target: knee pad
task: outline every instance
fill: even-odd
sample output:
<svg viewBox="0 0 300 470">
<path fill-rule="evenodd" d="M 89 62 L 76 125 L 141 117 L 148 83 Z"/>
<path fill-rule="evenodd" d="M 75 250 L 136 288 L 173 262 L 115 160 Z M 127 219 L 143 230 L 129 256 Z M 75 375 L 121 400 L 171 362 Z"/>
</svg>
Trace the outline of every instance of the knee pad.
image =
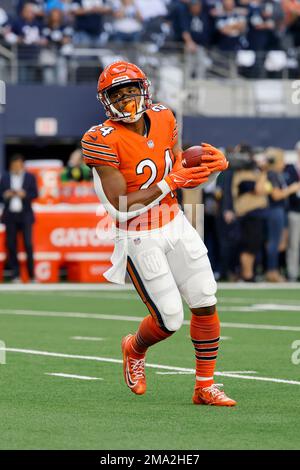
<svg viewBox="0 0 300 470">
<path fill-rule="evenodd" d="M 188 280 L 182 288 L 182 293 L 190 308 L 193 308 L 209 306 L 216 304 L 217 300 L 215 295 L 217 291 L 217 284 L 212 274 L 206 273 L 196 273 L 188 279 Z"/>
<path fill-rule="evenodd" d="M 171 298 L 169 296 L 159 305 L 159 309 L 165 326 L 169 331 L 175 331 L 179 330 L 182 325 L 184 317 L 182 302 L 180 298 Z"/>
</svg>

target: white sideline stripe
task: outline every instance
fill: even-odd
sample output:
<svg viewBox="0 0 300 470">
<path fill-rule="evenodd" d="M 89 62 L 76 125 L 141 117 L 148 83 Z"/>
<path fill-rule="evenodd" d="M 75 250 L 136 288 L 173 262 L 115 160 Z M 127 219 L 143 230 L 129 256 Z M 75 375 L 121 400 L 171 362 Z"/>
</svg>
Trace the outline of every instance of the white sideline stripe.
<svg viewBox="0 0 300 470">
<path fill-rule="evenodd" d="M 110 283 L 64 283 L 42 284 L 35 284 L 29 285 L 23 284 L 19 285 L 9 284 L 0 284 L 0 291 L 23 291 L 21 290 L 30 291 L 28 290 L 37 291 L 104 291 L 131 291 L 136 290 L 132 284 L 119 285 Z M 274 284 L 262 283 L 218 283 L 218 288 L 221 290 L 233 290 L 236 292 L 239 290 L 300 290 L 300 283 L 295 283 L 278 283 Z"/>
<path fill-rule="evenodd" d="M 221 327 L 226 328 L 231 328 L 252 329 L 262 330 L 285 331 L 300 331 L 300 327 L 294 326 L 269 325 L 263 324 L 257 324 L 239 323 L 221 322 Z"/>
<path fill-rule="evenodd" d="M 93 292 L 88 294 L 78 293 L 71 293 L 59 292 L 59 295 L 69 297 L 93 298 L 97 298 L 100 300 L 122 300 L 137 301 L 141 302 L 141 300 L 138 295 L 133 292 L 132 294 L 120 293 L 109 293 L 103 292 L 95 293 Z M 43 293 L 39 293 L 43 295 L 45 294 Z M 36 295 L 36 293 L 33 294 Z"/>
<path fill-rule="evenodd" d="M 227 375 L 225 374 L 244 374 L 246 373 L 251 374 L 249 373 L 253 374 L 258 373 L 255 371 L 223 371 L 215 374 L 219 375 L 222 374 L 225 376 Z M 161 375 L 173 375 L 188 374 L 192 374 L 192 372 L 156 372 L 156 374 Z"/>
<path fill-rule="evenodd" d="M 290 306 L 299 306 L 300 310 L 300 302 L 284 300 L 285 304 L 280 304 L 284 301 L 282 299 L 278 299 L 275 304 L 253 304 L 253 299 L 247 298 L 224 298 L 220 297 L 218 300 L 218 307 L 225 311 L 234 311 L 238 307 L 232 306 L 226 307 L 225 304 L 242 304 L 238 310 L 239 311 L 251 311 L 255 308 L 267 310 L 272 310 L 271 306 L 275 306 L 274 310 L 280 310 L 284 308 L 288 310 L 290 309 Z M 131 301 L 139 301 L 140 303 L 140 298 L 136 292 L 121 293 L 116 292 L 112 293 L 101 290 L 102 291 L 96 292 L 72 292 L 60 291 L 55 294 L 62 296 L 72 297 L 93 298 L 116 300 L 121 299 Z M 44 291 L 38 292 L 31 292 L 29 291 L 24 294 L 33 295 L 45 295 Z M 243 305 L 245 304 L 252 304 L 250 305 Z M 277 299 L 273 299 L 273 301 Z"/>
<path fill-rule="evenodd" d="M 249 297 L 219 297 L 218 295 L 218 303 L 221 308 L 224 304 L 250 304 L 250 306 L 253 306 L 253 303 L 254 299 Z M 298 300 L 290 300 L 279 298 L 275 298 L 272 294 L 272 301 L 277 303 L 275 304 L 278 305 L 282 305 L 283 302 L 286 305 L 300 305 L 300 298 L 298 302 L 296 301 Z M 300 287 L 299 285 L 299 289 L 300 291 Z M 256 301 L 258 300 L 257 298 Z"/>
<path fill-rule="evenodd" d="M 124 362 L 119 359 L 108 358 L 93 356 L 87 356 L 67 354 L 35 350 L 22 349 L 16 348 L 5 348 L 6 352 L 11 352 L 44 356 L 65 358 L 76 359 L 88 360 L 100 362 L 105 362 L 112 363 L 121 364 Z M 269 381 L 267 382 L 282 383 L 296 385 L 300 385 L 300 381 L 296 381 L 292 380 L 263 377 L 257 377 L 242 375 L 235 373 L 231 373 L 215 372 L 214 376 L 215 375 L 226 377 L 239 378 L 252 380 Z M 163 365 L 146 363 L 146 366 L 150 368 L 160 369 L 179 372 L 195 373 L 194 369 L 179 367 Z"/>
<path fill-rule="evenodd" d="M 244 379 L 247 380 L 253 380 L 270 382 L 277 383 L 282 383 L 294 385 L 300 385 L 300 381 L 282 379 L 272 378 L 267 377 L 249 376 L 231 373 L 220 373 L 216 372 L 215 375 L 221 375 L 225 377 L 238 378 Z"/>
<path fill-rule="evenodd" d="M 45 375 L 54 376 L 60 377 L 77 379 L 84 380 L 105 380 L 102 378 L 86 376 L 75 375 L 71 374 L 57 373 L 45 373 Z"/>
<path fill-rule="evenodd" d="M 78 336 L 74 336 L 69 339 L 78 340 L 95 341 L 102 341 L 106 338 L 98 337 L 86 337 Z"/>
<path fill-rule="evenodd" d="M 109 283 L 70 283 L 28 284 L 20 284 L 16 285 L 14 284 L 0 283 L 0 290 L 5 292 L 10 291 L 41 291 L 46 292 L 48 291 L 57 293 L 59 291 L 69 291 L 74 292 L 83 291 L 134 291 L 135 289 L 133 285 L 129 284 L 121 285 L 117 285 Z"/>
<path fill-rule="evenodd" d="M 132 316 L 113 315 L 97 314 L 88 313 L 72 312 L 52 312 L 44 311 L 22 310 L 0 309 L 0 315 L 20 315 L 42 317 L 51 317 L 74 318 L 78 318 L 102 320 L 127 321 L 140 322 L 144 317 Z M 257 324 L 239 323 L 221 322 L 221 327 L 226 328 L 232 328 L 265 330 L 294 331 L 300 331 L 300 327 L 294 326 L 289 326 Z M 190 323 L 187 319 L 182 323 L 185 325 L 189 325 Z"/>
<path fill-rule="evenodd" d="M 185 372 L 179 371 L 181 372 L 158 372 L 160 371 L 156 372 L 156 374 L 161 375 L 189 375 L 194 374 L 194 370 L 193 372 Z"/>
<path fill-rule="evenodd" d="M 222 313 L 231 312 L 255 312 L 262 311 L 266 312 L 283 311 L 288 312 L 286 311 L 293 312 L 291 311 L 300 312 L 300 304 L 299 306 L 295 305 L 273 304 L 253 304 L 255 305 L 247 306 L 235 306 L 229 307 L 225 306 L 221 306 L 221 309 Z"/>
<path fill-rule="evenodd" d="M 225 304 L 238 303 L 250 303 L 250 298 L 248 301 L 244 299 L 239 299 L 239 302 L 234 302 L 235 299 L 229 300 L 231 301 L 218 299 L 218 304 L 219 308 L 222 313 L 231 312 L 251 312 L 264 311 L 268 312 L 279 311 L 293 311 L 300 312 L 300 300 L 298 305 L 296 301 L 288 303 L 281 304 L 279 300 L 276 304 L 254 304 L 250 305 L 228 306 Z M 139 296 L 133 292 L 132 294 L 128 293 L 119 293 L 117 292 L 113 293 L 102 291 L 97 293 L 93 292 L 89 293 L 67 292 L 58 292 L 57 294 L 61 296 L 85 298 L 96 298 L 104 300 L 110 300 L 115 301 L 120 300 L 136 301 L 140 302 Z M 44 292 L 25 292 L 26 294 L 37 295 L 44 295 Z"/>
<path fill-rule="evenodd" d="M 40 317 L 55 317 L 78 318 L 85 318 L 101 320 L 132 321 L 136 321 L 140 322 L 144 317 L 130 316 L 126 317 L 119 315 L 112 315 L 98 314 L 75 312 L 57 312 L 26 310 L 18 310 L 4 309 L 0 309 L 0 315 L 6 315 L 4 314 L 15 315 L 35 316 Z"/>
<path fill-rule="evenodd" d="M 245 370 L 243 371 L 222 371 L 223 374 L 233 374 L 231 373 L 240 374 L 246 374 L 244 373 L 251 374 L 255 374 L 258 372 L 250 370 Z"/>
</svg>

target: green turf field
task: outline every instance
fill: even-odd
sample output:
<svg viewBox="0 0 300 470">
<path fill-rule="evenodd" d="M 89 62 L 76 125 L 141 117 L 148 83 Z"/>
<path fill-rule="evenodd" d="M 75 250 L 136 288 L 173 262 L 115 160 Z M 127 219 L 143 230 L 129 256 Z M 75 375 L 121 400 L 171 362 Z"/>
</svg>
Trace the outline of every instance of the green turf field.
<svg viewBox="0 0 300 470">
<path fill-rule="evenodd" d="M 300 364 L 292 364 L 292 353 L 300 360 L 300 353 L 292 349 L 292 343 L 300 338 L 300 290 L 219 290 L 219 312 L 223 328 L 217 368 L 217 382 L 223 383 L 227 394 L 238 401 L 238 406 L 232 409 L 192 405 L 194 353 L 189 337 L 188 322 L 172 337 L 149 350 L 147 357 L 147 376 L 148 390 L 144 396 L 134 396 L 123 382 L 120 346 L 121 336 L 136 330 L 139 319 L 147 312 L 134 291 L 92 291 L 0 292 L 0 339 L 6 344 L 6 364 L 0 364 L 0 449 L 254 449 L 300 449 Z M 101 379 L 93 380 L 47 375 L 54 373 L 70 374 Z M 190 320 L 187 308 L 185 320 Z"/>
</svg>

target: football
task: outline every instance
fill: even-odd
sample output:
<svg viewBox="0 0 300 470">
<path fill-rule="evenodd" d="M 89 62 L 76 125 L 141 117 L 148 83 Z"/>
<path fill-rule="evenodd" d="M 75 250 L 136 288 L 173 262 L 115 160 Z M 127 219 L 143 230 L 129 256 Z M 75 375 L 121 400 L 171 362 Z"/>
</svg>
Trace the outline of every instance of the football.
<svg viewBox="0 0 300 470">
<path fill-rule="evenodd" d="M 192 146 L 183 152 L 182 157 L 182 163 L 183 167 L 187 168 L 196 167 L 201 165 L 201 159 L 203 152 L 203 148 L 200 146 Z"/>
</svg>

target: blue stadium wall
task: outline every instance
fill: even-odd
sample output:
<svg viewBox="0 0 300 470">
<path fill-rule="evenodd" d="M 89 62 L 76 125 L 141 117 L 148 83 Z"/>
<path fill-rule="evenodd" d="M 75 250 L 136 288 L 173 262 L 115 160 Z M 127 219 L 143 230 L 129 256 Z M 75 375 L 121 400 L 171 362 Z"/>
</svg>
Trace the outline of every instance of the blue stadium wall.
<svg viewBox="0 0 300 470">
<path fill-rule="evenodd" d="M 0 165 L 3 166 L 3 146 L 7 138 L 18 138 L 35 139 L 35 120 L 40 117 L 47 117 L 56 118 L 58 123 L 57 138 L 71 138 L 79 140 L 86 129 L 103 121 L 105 117 L 101 107 L 96 98 L 95 86 L 88 85 L 61 87 L 57 86 L 27 85 L 7 86 L 7 102 L 4 116 L 0 117 Z M 278 146 L 290 150 L 300 138 L 300 131 L 299 118 L 252 118 L 240 117 L 228 118 L 200 117 L 184 116 L 184 130 L 183 139 L 186 144 L 195 144 L 205 140 L 219 146 L 234 145 L 242 141 L 257 146 Z"/>
</svg>

